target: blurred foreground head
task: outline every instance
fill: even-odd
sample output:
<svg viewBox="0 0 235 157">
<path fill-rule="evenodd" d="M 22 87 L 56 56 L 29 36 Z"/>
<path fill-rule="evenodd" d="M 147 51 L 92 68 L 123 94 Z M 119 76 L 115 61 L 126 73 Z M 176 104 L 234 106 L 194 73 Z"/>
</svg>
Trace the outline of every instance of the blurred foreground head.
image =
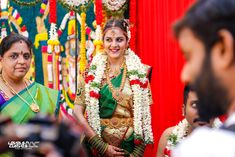
<svg viewBox="0 0 235 157">
<path fill-rule="evenodd" d="M 0 151 L 0 157 L 1 153 L 10 152 L 14 153 L 14 157 L 24 157 L 28 156 L 39 157 L 49 157 L 53 156 L 60 157 L 87 157 L 86 151 L 80 142 L 81 132 L 76 130 L 80 130 L 70 123 L 64 122 L 58 123 L 55 118 L 51 116 L 38 114 L 36 117 L 28 121 L 27 123 L 18 125 L 10 122 L 8 118 L 4 117 L 0 117 L 0 143 L 2 145 L 1 140 L 5 138 L 5 137 L 9 137 L 9 139 L 4 146 L 5 150 L 1 148 Z M 27 148 L 31 147 L 29 146 L 36 146 L 28 150 Z M 22 146 L 24 142 L 24 148 Z M 14 138 L 11 137 L 18 137 Z"/>
<path fill-rule="evenodd" d="M 194 88 L 201 103 L 198 106 L 199 116 L 205 119 L 213 118 L 225 113 L 232 113 L 235 106 L 235 53 L 234 49 L 235 27 L 235 0 L 199 0 L 189 9 L 183 18 L 176 22 L 174 26 L 174 32 L 176 37 L 179 41 L 179 43 L 185 57 L 186 61 L 181 74 L 181 79 L 184 83 L 189 84 Z"/>
</svg>

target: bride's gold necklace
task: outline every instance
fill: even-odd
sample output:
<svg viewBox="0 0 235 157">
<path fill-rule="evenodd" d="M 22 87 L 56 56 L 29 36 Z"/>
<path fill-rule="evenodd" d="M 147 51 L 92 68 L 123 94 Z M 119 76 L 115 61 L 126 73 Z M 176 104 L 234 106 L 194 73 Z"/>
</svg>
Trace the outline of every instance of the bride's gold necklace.
<svg viewBox="0 0 235 157">
<path fill-rule="evenodd" d="M 106 74 L 107 82 L 112 94 L 112 97 L 119 103 L 121 103 L 123 99 L 122 92 L 122 91 L 124 87 L 127 73 L 127 68 L 124 60 L 123 64 L 124 70 L 123 69 L 123 74 L 120 87 L 118 88 L 113 86 L 110 79 L 109 74 L 110 67 L 108 63 L 107 64 Z"/>
<path fill-rule="evenodd" d="M 32 111 L 37 113 L 38 111 L 39 113 L 40 109 L 36 101 L 29 91 L 28 87 L 27 86 L 25 80 L 24 83 L 25 86 L 27 91 L 32 99 L 34 103 L 30 104 L 20 95 L 13 89 L 5 79 L 3 76 L 4 75 L 1 75 L 2 79 L 7 87 L 9 87 L 12 93 L 16 95 L 29 106 Z"/>
</svg>

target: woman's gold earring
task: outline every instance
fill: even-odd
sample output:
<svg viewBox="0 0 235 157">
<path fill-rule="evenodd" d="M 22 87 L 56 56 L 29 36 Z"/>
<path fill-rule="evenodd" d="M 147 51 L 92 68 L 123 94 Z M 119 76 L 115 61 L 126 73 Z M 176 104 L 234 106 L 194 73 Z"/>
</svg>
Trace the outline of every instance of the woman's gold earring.
<svg viewBox="0 0 235 157">
<path fill-rule="evenodd" d="M 128 55 L 129 53 L 129 51 L 127 50 L 125 50 L 125 55 Z"/>
<path fill-rule="evenodd" d="M 184 118 L 185 114 L 185 105 L 183 103 L 182 110 L 182 115 Z"/>
<path fill-rule="evenodd" d="M 107 52 L 106 51 L 102 51 L 102 54 L 107 55 Z"/>
</svg>

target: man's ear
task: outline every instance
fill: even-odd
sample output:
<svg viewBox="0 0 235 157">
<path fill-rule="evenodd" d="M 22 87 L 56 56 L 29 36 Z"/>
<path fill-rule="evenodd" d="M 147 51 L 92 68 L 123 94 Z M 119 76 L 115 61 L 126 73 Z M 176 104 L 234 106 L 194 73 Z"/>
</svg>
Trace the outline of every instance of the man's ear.
<svg viewBox="0 0 235 157">
<path fill-rule="evenodd" d="M 221 40 L 214 45 L 212 49 L 212 64 L 216 65 L 217 67 L 222 68 L 222 69 L 227 68 L 233 63 L 234 59 L 234 39 L 232 35 L 228 30 L 224 29 L 223 29 L 218 32 L 218 33 Z"/>
</svg>

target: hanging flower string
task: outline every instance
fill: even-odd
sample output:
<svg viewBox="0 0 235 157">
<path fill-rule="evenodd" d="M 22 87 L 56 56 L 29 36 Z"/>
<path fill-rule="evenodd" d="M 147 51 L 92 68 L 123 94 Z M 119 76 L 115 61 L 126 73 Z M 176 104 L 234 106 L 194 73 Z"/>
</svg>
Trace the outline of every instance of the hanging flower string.
<svg viewBox="0 0 235 157">
<path fill-rule="evenodd" d="M 101 26 L 103 28 L 106 22 L 107 16 L 106 11 L 103 7 L 102 10 L 102 18 L 103 16 Z"/>
<path fill-rule="evenodd" d="M 95 12 L 96 14 L 96 21 L 97 25 L 101 25 L 103 19 L 102 10 L 102 0 L 95 0 L 95 4 L 96 8 Z"/>
<path fill-rule="evenodd" d="M 1 30 L 0 39 L 0 44 L 1 42 L 7 35 L 6 27 L 4 21 L 1 26 Z"/>
<path fill-rule="evenodd" d="M 96 8 L 95 12 L 96 12 L 96 37 L 94 41 L 94 44 L 96 48 L 96 51 L 94 52 L 99 52 L 101 51 L 102 43 L 103 45 L 102 38 L 102 34 L 101 25 L 103 21 L 102 6 L 102 0 L 95 0 L 95 4 Z"/>
<path fill-rule="evenodd" d="M 61 52 L 60 51 L 60 43 L 58 39 L 57 29 L 56 22 L 57 18 L 56 17 L 56 0 L 50 0 L 49 6 L 50 8 L 50 25 L 51 23 L 49 34 L 49 39 L 47 43 L 48 43 L 48 53 L 52 53 L 53 51 L 57 53 Z"/>
<path fill-rule="evenodd" d="M 94 44 L 96 47 L 96 48 L 95 52 L 100 52 L 103 44 L 102 39 L 102 32 L 101 27 L 102 26 L 98 25 L 96 27 L 96 33 L 95 31 L 96 37 L 95 41 L 94 39 Z"/>
<path fill-rule="evenodd" d="M 47 6 L 48 0 L 42 0 L 42 2 L 40 6 L 40 12 L 41 16 L 43 16 L 45 12 Z"/>
<path fill-rule="evenodd" d="M 134 127 L 135 143 L 137 144 L 141 143 L 142 138 L 146 143 L 153 143 L 153 136 L 151 124 L 150 105 L 151 102 L 149 96 L 150 92 L 148 88 L 147 89 L 148 84 L 148 80 L 146 77 L 146 69 L 139 59 L 139 57 L 134 54 L 134 52 L 129 49 L 127 51 L 126 60 L 128 75 L 131 83 L 131 87 L 133 92 L 134 106 L 133 104 L 134 116 Z M 101 130 L 99 112 L 99 100 L 100 95 L 99 93 L 100 89 L 101 81 L 103 77 L 106 66 L 107 59 L 107 55 L 100 53 L 94 57 L 89 69 L 87 76 L 85 80 L 86 83 L 85 88 L 85 94 L 86 98 L 85 99 L 87 106 L 86 110 L 88 118 L 88 121 L 90 125 L 99 136 L 101 135 Z"/>
<path fill-rule="evenodd" d="M 56 0 L 50 0 L 49 3 L 50 11 L 50 15 L 49 13 L 50 17 L 49 16 L 50 20 L 49 18 L 50 22 L 51 23 L 56 23 L 57 20 L 56 15 L 57 11 Z"/>
<path fill-rule="evenodd" d="M 141 142 L 138 140 L 142 139 L 147 143 L 152 143 L 153 141 L 153 136 L 151 124 L 150 105 L 151 102 L 149 98 L 150 92 L 148 88 L 148 79 L 146 76 L 146 69 L 144 65 L 142 64 L 140 59 L 134 52 L 129 49 L 128 50 L 128 54 L 126 57 L 126 61 L 128 73 L 129 78 L 133 93 L 134 106 L 134 124 L 135 142 L 136 144 Z"/>
<path fill-rule="evenodd" d="M 85 12 L 82 12 L 81 15 L 81 41 L 80 45 L 81 43 L 80 48 L 80 73 L 82 74 L 85 70 L 87 61 L 86 60 L 86 27 L 85 29 L 86 16 Z"/>
<path fill-rule="evenodd" d="M 55 23 L 51 23 L 49 34 L 50 37 L 47 43 L 48 43 L 48 50 L 47 48 L 48 53 L 52 53 L 54 51 L 57 53 L 61 52 L 60 51 L 60 43 L 58 39 L 58 35 L 56 30 L 57 30 L 56 24 Z"/>
<path fill-rule="evenodd" d="M 47 45 L 48 61 L 48 85 L 50 88 L 59 89 L 60 86 L 58 82 L 59 82 L 59 59 L 60 47 L 60 43 L 58 39 L 57 28 L 56 24 L 57 20 L 56 15 L 56 0 L 50 0 L 49 3 L 49 10 L 50 12 L 49 17 L 50 27 L 49 36 L 49 40 L 47 41 L 48 47 Z"/>
<path fill-rule="evenodd" d="M 8 0 L 1 0 L 0 7 L 0 12 L 1 10 L 0 15 L 0 19 L 8 19 L 8 2 L 9 4 Z"/>
</svg>

